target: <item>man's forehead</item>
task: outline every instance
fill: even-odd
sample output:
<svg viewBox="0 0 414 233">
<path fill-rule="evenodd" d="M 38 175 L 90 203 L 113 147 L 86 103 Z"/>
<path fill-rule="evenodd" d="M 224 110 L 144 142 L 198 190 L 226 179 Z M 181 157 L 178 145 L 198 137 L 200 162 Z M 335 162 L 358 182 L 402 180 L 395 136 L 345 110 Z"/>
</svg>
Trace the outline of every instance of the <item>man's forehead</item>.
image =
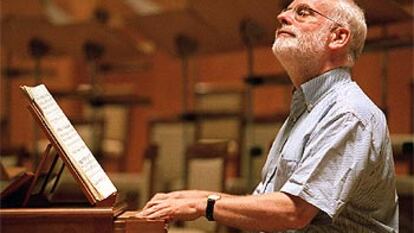
<svg viewBox="0 0 414 233">
<path fill-rule="evenodd" d="M 329 4 L 329 2 L 333 2 L 334 1 L 326 0 L 295 0 L 291 2 L 288 7 L 293 7 L 297 5 L 304 4 L 309 5 L 311 7 L 323 7 L 321 6 Z"/>
</svg>

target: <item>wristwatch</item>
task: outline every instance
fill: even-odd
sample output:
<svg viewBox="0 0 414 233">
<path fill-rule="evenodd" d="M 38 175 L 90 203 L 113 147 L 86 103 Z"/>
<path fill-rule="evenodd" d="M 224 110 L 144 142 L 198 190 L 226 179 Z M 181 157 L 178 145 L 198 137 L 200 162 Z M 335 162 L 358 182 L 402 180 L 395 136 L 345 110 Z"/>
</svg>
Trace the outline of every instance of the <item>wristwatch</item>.
<svg viewBox="0 0 414 233">
<path fill-rule="evenodd" d="M 206 217 L 208 221 L 214 221 L 214 215 L 213 217 L 214 211 L 214 206 L 217 200 L 218 201 L 221 197 L 221 196 L 217 194 L 209 194 L 207 198 L 206 216 Z"/>
</svg>

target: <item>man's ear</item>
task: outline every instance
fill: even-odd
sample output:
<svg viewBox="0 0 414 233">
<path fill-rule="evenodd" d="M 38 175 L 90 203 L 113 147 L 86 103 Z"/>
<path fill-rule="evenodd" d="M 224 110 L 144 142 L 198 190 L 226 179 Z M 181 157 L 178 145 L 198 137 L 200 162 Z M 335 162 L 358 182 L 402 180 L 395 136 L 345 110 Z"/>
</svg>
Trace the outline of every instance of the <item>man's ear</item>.
<svg viewBox="0 0 414 233">
<path fill-rule="evenodd" d="M 345 28 L 339 27 L 337 28 L 336 28 L 331 32 L 330 39 L 329 48 L 332 48 L 330 49 L 335 50 L 343 48 L 347 46 L 350 41 L 350 38 L 351 34 L 349 30 Z"/>
</svg>

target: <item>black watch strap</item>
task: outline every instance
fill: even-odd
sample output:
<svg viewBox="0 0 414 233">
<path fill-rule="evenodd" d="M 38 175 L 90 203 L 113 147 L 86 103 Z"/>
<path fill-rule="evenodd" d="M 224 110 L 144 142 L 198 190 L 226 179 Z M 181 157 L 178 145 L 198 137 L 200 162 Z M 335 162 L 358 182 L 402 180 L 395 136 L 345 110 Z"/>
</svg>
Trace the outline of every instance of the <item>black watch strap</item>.
<svg viewBox="0 0 414 233">
<path fill-rule="evenodd" d="M 216 201 L 220 199 L 220 196 L 216 194 L 212 194 L 214 195 L 209 195 L 207 199 L 207 203 L 206 212 L 205 214 L 208 221 L 214 221 L 214 208 Z"/>
<path fill-rule="evenodd" d="M 214 207 L 216 200 L 212 199 L 208 199 L 207 202 L 206 213 L 206 217 L 208 221 L 214 221 L 214 217 L 213 215 L 214 211 Z"/>
</svg>

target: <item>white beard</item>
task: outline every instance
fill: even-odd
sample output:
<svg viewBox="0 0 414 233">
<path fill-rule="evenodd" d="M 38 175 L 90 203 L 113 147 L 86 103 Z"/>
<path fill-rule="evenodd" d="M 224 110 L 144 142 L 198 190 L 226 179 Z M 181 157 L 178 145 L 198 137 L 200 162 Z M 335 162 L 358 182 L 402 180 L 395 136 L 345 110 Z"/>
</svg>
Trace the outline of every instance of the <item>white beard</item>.
<svg viewBox="0 0 414 233">
<path fill-rule="evenodd" d="M 323 52 L 326 48 L 327 39 L 329 34 L 329 30 L 324 30 L 324 28 L 312 33 L 305 33 L 301 32 L 295 28 L 289 28 L 288 30 L 294 33 L 297 37 L 279 37 L 275 39 L 272 49 L 274 54 L 289 74 L 293 73 L 297 74 L 299 73 L 304 76 L 310 76 L 320 65 L 324 52 Z"/>
</svg>

